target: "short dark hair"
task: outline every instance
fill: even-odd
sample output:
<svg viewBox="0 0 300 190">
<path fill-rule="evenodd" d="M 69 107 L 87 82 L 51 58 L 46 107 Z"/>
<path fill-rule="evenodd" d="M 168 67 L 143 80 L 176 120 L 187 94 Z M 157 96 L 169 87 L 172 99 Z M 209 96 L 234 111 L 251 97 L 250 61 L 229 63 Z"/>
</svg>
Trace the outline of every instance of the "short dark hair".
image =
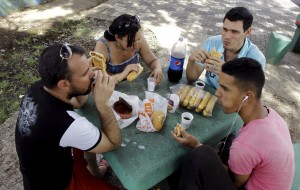
<svg viewBox="0 0 300 190">
<path fill-rule="evenodd" d="M 243 21 L 243 27 L 244 31 L 251 27 L 253 21 L 253 17 L 251 13 L 247 8 L 243 7 L 237 7 L 230 9 L 226 14 L 223 20 L 223 22 L 227 19 L 231 21 Z"/>
<path fill-rule="evenodd" d="M 134 43 L 136 33 L 140 30 L 141 26 L 139 22 L 135 22 L 134 19 L 138 16 L 134 16 L 127 14 L 122 14 L 113 20 L 113 21 L 109 27 L 109 29 L 104 32 L 104 36 L 107 40 L 112 41 L 116 41 L 115 36 L 116 34 L 122 38 L 128 35 L 128 39 L 127 44 L 128 47 L 132 46 Z M 128 24 L 127 27 L 123 27 L 126 23 Z"/>
<path fill-rule="evenodd" d="M 260 63 L 254 59 L 245 57 L 241 58 L 239 58 L 229 61 L 222 65 L 222 72 L 229 75 L 234 77 L 236 80 L 236 84 L 242 89 L 246 91 L 248 90 L 252 90 L 256 92 L 256 96 L 257 98 L 261 98 L 262 90 L 263 87 L 265 82 L 265 77 L 264 72 Z"/>
<path fill-rule="evenodd" d="M 44 49 L 39 59 L 39 73 L 44 85 L 49 88 L 51 88 L 55 86 L 59 81 L 65 79 L 71 81 L 72 79 L 72 75 L 71 71 L 70 71 L 67 63 L 68 59 L 62 59 L 60 56 L 60 51 L 63 45 L 64 44 L 54 44 Z M 85 54 L 85 50 L 83 47 L 77 46 L 73 46 L 69 45 L 70 49 L 71 47 L 72 54 L 76 54 L 83 55 Z"/>
</svg>

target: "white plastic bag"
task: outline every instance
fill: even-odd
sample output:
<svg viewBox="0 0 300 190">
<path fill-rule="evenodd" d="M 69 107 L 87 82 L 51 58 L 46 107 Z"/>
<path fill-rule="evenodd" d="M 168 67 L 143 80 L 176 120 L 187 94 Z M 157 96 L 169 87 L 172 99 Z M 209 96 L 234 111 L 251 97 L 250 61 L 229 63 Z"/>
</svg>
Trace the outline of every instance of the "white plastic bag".
<svg viewBox="0 0 300 190">
<path fill-rule="evenodd" d="M 136 126 L 136 128 L 144 132 L 153 132 L 157 131 L 153 126 L 151 117 L 145 112 L 143 103 L 140 101 L 138 113 L 139 120 Z M 154 99 L 153 110 L 154 111 L 158 110 L 162 110 L 164 113 L 166 119 L 167 113 L 168 100 L 160 95 L 159 94 L 147 91 L 145 92 L 146 98 L 147 99 Z"/>
<path fill-rule="evenodd" d="M 118 122 L 119 126 L 121 129 L 126 127 L 128 126 L 135 121 L 138 117 L 138 113 L 140 98 L 139 100 L 138 96 L 129 95 L 122 93 L 118 91 L 114 91 L 109 101 L 111 107 L 113 107 L 113 104 L 120 99 L 118 98 L 121 97 L 132 106 L 132 115 L 130 118 L 126 119 L 121 119 L 120 115 L 116 113 L 112 108 L 112 110 Z"/>
</svg>

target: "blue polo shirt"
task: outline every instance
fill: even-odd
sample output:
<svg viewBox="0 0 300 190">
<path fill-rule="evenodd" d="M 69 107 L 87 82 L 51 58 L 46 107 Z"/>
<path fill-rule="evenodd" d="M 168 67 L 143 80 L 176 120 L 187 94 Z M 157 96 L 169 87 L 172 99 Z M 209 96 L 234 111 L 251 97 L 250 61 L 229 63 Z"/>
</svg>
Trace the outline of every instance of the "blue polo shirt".
<svg viewBox="0 0 300 190">
<path fill-rule="evenodd" d="M 258 61 L 262 66 L 263 70 L 265 70 L 266 61 L 265 57 L 255 44 L 253 44 L 247 37 L 243 46 L 238 55 L 238 58 L 243 57 L 249 57 L 254 59 Z M 216 48 L 216 51 L 224 54 L 224 50 L 221 34 L 217 36 L 213 36 L 207 39 L 204 43 L 202 47 L 202 48 L 208 52 L 212 51 L 213 48 Z M 219 84 L 218 83 L 218 77 L 215 73 L 208 71 L 206 71 L 206 76 L 205 74 L 206 82 L 206 83 L 214 86 L 214 88 L 218 88 Z M 224 55 L 223 54 L 222 58 L 225 62 L 224 58 Z"/>
</svg>

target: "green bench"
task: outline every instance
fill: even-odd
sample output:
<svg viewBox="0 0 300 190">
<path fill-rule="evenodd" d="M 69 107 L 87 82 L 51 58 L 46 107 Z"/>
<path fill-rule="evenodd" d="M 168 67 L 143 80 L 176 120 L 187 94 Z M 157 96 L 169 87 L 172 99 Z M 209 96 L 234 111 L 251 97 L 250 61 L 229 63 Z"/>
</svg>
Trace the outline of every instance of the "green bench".
<svg viewBox="0 0 300 190">
<path fill-rule="evenodd" d="M 292 186 L 292 190 L 300 190 L 300 143 L 296 143 L 298 144 L 294 144 L 295 160 L 295 171 L 294 178 Z"/>
<path fill-rule="evenodd" d="M 270 64 L 279 64 L 284 57 L 286 53 L 287 53 L 291 46 L 291 42 L 292 40 L 288 37 L 284 35 L 275 32 L 271 32 L 266 49 L 266 62 Z"/>
<path fill-rule="evenodd" d="M 293 52 L 298 53 L 300 53 L 300 14 L 298 14 L 298 15 L 295 22 L 297 28 L 296 29 L 294 33 L 294 35 L 292 39 L 284 35 L 275 32 L 271 32 L 266 49 L 266 62 L 272 64 L 279 64 L 289 50 L 291 48 Z"/>
</svg>

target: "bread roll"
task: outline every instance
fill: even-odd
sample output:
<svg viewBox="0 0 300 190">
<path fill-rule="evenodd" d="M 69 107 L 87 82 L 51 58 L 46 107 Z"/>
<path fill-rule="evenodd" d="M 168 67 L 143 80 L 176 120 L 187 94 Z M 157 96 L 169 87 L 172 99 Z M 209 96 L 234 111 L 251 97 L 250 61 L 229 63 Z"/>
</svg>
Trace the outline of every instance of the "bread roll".
<svg viewBox="0 0 300 190">
<path fill-rule="evenodd" d="M 200 111 L 204 109 L 208 102 L 211 96 L 210 92 L 207 92 L 205 95 L 205 96 L 199 105 L 198 108 Z"/>
<path fill-rule="evenodd" d="M 153 112 L 152 115 L 152 120 L 154 128 L 159 131 L 162 128 L 165 117 L 165 115 L 163 111 L 161 110 L 157 110 Z"/>
<path fill-rule="evenodd" d="M 106 72 L 106 61 L 104 57 L 101 53 L 98 53 L 94 51 L 90 51 L 89 53 L 92 58 L 92 65 L 95 67 L 100 67 L 100 69 L 104 72 Z"/>
<path fill-rule="evenodd" d="M 210 56 L 221 58 L 223 55 L 222 53 L 216 51 L 216 48 L 213 48 L 211 52 L 210 50 L 210 54 L 209 52 Z"/>
<path fill-rule="evenodd" d="M 195 112 L 199 113 L 201 110 L 197 107 L 196 109 L 195 107 Z"/>
<path fill-rule="evenodd" d="M 181 91 L 179 95 L 180 97 L 180 104 L 182 104 L 187 95 L 191 88 L 189 85 L 185 85 L 183 89 Z"/>
<path fill-rule="evenodd" d="M 177 123 L 176 127 L 174 128 L 174 132 L 177 137 L 182 137 L 182 135 L 181 131 L 184 131 L 185 130 L 183 126 L 182 125 Z"/>
<path fill-rule="evenodd" d="M 207 104 L 204 111 L 203 112 L 203 116 L 209 117 L 212 116 L 212 113 L 214 106 L 218 99 L 216 96 L 212 95 Z"/>
<path fill-rule="evenodd" d="M 200 89 L 198 93 L 195 101 L 194 102 L 193 107 L 197 108 L 199 105 L 201 101 L 204 97 L 205 91 L 202 89 Z"/>
<path fill-rule="evenodd" d="M 182 104 L 185 108 L 188 104 L 190 100 L 193 96 L 196 91 L 196 87 L 192 87 L 185 98 Z"/>
<path fill-rule="evenodd" d="M 132 71 L 127 75 L 127 79 L 128 81 L 132 81 L 136 79 L 142 72 L 144 68 L 139 64 L 138 63 L 139 68 L 138 72 L 134 71 Z"/>
<path fill-rule="evenodd" d="M 199 92 L 201 92 L 196 90 L 194 94 L 189 101 L 187 108 L 188 109 L 192 109 L 194 107 L 194 103 L 198 95 Z"/>
</svg>

